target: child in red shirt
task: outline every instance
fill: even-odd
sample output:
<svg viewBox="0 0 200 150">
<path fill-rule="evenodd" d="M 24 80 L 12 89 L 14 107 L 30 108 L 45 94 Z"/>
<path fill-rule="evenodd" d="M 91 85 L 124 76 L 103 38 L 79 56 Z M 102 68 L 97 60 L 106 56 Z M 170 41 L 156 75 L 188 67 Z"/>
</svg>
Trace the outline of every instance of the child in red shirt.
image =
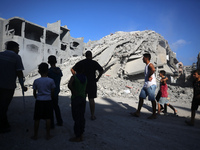
<svg viewBox="0 0 200 150">
<path fill-rule="evenodd" d="M 161 96 L 158 102 L 158 114 L 160 114 L 161 106 L 162 104 L 163 109 L 165 104 L 171 108 L 174 112 L 175 115 L 177 112 L 177 111 L 170 103 L 169 105 L 168 95 L 168 91 L 167 93 L 168 87 L 166 82 L 168 79 L 169 78 L 165 77 L 166 72 L 163 70 L 161 70 L 159 74 L 160 78 L 161 76 L 160 84 L 160 88 Z"/>
</svg>

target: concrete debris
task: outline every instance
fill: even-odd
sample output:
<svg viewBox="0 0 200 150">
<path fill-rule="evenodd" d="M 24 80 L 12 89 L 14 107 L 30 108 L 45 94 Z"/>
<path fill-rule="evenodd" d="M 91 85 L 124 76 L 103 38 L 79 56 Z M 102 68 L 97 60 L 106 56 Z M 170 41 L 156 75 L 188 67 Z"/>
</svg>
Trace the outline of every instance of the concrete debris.
<svg viewBox="0 0 200 150">
<path fill-rule="evenodd" d="M 97 61 L 104 67 L 108 74 L 112 74 L 119 77 L 133 76 L 143 74 L 145 64 L 143 63 L 142 58 L 144 53 L 149 52 L 152 57 L 151 61 L 155 66 L 157 70 L 165 69 L 168 74 L 172 76 L 178 73 L 176 54 L 171 50 L 169 46 L 167 41 L 159 34 L 153 31 L 146 31 L 122 32 L 117 32 L 114 34 L 109 35 L 104 37 L 98 41 L 90 41 L 86 44 L 85 51 L 90 50 L 93 52 L 94 58 Z"/>
<path fill-rule="evenodd" d="M 143 82 L 137 81 L 138 80 L 132 81 L 123 79 L 115 77 L 107 76 L 104 75 L 100 80 L 98 84 L 98 96 L 103 97 L 112 97 L 131 98 L 138 99 L 139 97 L 140 91 L 143 86 Z M 176 102 L 179 101 L 182 103 L 187 103 L 192 100 L 193 93 L 191 87 L 180 87 L 182 86 L 172 85 L 168 84 L 168 90 L 170 101 Z M 158 92 L 159 82 L 157 82 L 157 88 L 156 93 Z M 129 89 L 130 93 L 126 91 L 128 91 Z"/>
<path fill-rule="evenodd" d="M 20 46 L 20 52 L 25 68 L 26 81 L 25 84 L 31 89 L 34 79 L 38 78 L 39 76 L 37 69 L 38 64 L 42 62 L 47 62 L 48 55 L 55 55 L 58 61 L 57 66 L 60 67 L 63 73 L 63 77 L 61 81 L 61 93 L 64 94 L 70 95 L 70 92 L 67 86 L 71 74 L 70 70 L 73 65 L 80 60 L 85 59 L 83 55 L 87 50 L 91 50 L 93 54 L 93 59 L 99 62 L 103 66 L 106 71 L 98 83 L 98 96 L 105 97 L 128 97 L 138 99 L 139 93 L 144 81 L 144 67 L 145 65 L 142 60 L 143 54 L 147 52 L 151 54 L 152 57 L 151 62 L 156 66 L 156 76 L 158 79 L 158 71 L 164 69 L 167 73 L 169 79 L 169 83 L 177 83 L 178 79 L 181 79 L 180 84 L 182 81 L 181 77 L 185 75 L 185 71 L 183 65 L 176 58 L 176 54 L 171 50 L 167 41 L 159 34 L 154 31 L 147 30 L 145 31 L 123 32 L 120 31 L 113 34 L 108 35 L 97 41 L 89 41 L 88 43 L 84 43 L 82 38 L 74 38 L 70 36 L 70 31 L 65 24 L 65 26 L 61 26 L 61 22 L 60 20 L 54 23 L 48 23 L 46 27 L 40 26 L 18 17 L 12 17 L 14 18 L 6 19 L 0 18 L 0 49 L 4 50 L 7 41 L 16 41 Z M 169 96 L 173 101 L 182 100 L 182 102 L 190 100 L 192 96 L 191 88 L 183 88 L 179 86 L 169 85 Z M 159 78 L 158 81 L 158 87 L 159 85 Z M 200 63 L 198 63 L 198 68 Z"/>
<path fill-rule="evenodd" d="M 143 86 L 144 80 L 135 80 L 123 79 L 116 76 L 109 75 L 105 73 L 98 82 L 97 87 L 98 88 L 97 93 L 98 97 L 112 97 L 129 98 L 138 99 L 140 91 Z M 193 92 L 191 87 L 183 87 L 176 85 L 172 85 L 168 84 L 168 90 L 170 101 L 174 102 L 187 103 L 191 101 L 192 100 Z M 80 60 L 84 58 L 82 57 L 77 57 L 76 59 L 72 58 L 68 61 L 61 65 L 59 65 L 63 72 L 63 76 L 61 82 L 61 92 L 60 94 L 69 96 L 72 94 L 71 93 L 67 86 L 68 81 L 71 76 L 70 69 L 73 65 L 74 63 L 79 61 Z M 27 85 L 29 89 L 32 89 L 33 80 L 41 76 L 35 71 L 30 74 L 26 78 L 26 83 L 25 81 L 26 87 Z M 159 82 L 157 82 L 157 87 L 159 87 Z M 158 92 L 159 88 L 157 88 L 156 93 Z M 148 101 L 144 103 L 148 103 Z M 20 88 L 20 86 L 17 87 Z"/>
</svg>

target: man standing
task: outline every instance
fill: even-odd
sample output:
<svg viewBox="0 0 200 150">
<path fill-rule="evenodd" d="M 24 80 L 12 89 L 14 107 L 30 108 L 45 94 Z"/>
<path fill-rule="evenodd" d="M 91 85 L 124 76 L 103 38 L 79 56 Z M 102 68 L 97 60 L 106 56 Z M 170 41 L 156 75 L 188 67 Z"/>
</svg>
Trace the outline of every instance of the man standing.
<svg viewBox="0 0 200 150">
<path fill-rule="evenodd" d="M 103 69 L 97 61 L 92 60 L 92 52 L 90 51 L 88 51 L 85 53 L 86 59 L 80 61 L 73 66 L 71 70 L 72 74 L 75 74 L 77 66 L 82 65 L 84 70 L 83 69 L 83 73 L 87 78 L 87 82 L 86 93 L 88 97 L 90 106 L 91 116 L 91 120 L 95 120 L 96 118 L 94 114 L 95 110 L 95 103 L 94 98 L 98 97 L 97 96 L 97 86 L 96 81 L 97 83 L 103 73 Z M 96 78 L 96 71 L 98 71 L 98 75 Z"/>
<path fill-rule="evenodd" d="M 138 108 L 136 112 L 134 113 L 132 113 L 130 114 L 136 117 L 138 117 L 140 116 L 140 112 L 141 108 L 143 105 L 144 100 L 148 95 L 148 100 L 150 100 L 152 104 L 153 114 L 147 119 L 156 119 L 156 107 L 155 96 L 156 84 L 156 80 L 154 72 L 155 72 L 155 68 L 153 64 L 150 62 L 151 56 L 149 53 L 145 53 L 144 55 L 143 53 L 143 62 L 146 64 L 145 69 L 145 73 L 144 71 L 145 77 L 145 82 L 143 87 L 140 93 L 139 98 Z"/>
<path fill-rule="evenodd" d="M 10 41 L 8 42 L 7 43 L 7 49 L 6 51 L 0 52 L 0 71 L 1 69 L 0 78 L 0 133 L 5 133 L 10 131 L 10 126 L 8 122 L 7 115 L 7 111 L 10 103 L 13 97 L 16 86 L 16 77 L 18 77 L 21 87 L 23 87 L 23 91 L 24 91 L 28 90 L 24 87 L 23 82 L 23 74 L 22 70 L 24 70 L 23 64 L 21 58 L 18 54 L 19 50 L 19 46 L 16 42 Z"/>
<path fill-rule="evenodd" d="M 185 121 L 186 124 L 190 126 L 194 126 L 195 120 L 195 118 L 196 112 L 200 104 L 200 70 L 195 70 L 193 73 L 194 82 L 193 83 L 193 96 L 191 110 L 191 117 L 190 121 Z"/>
</svg>

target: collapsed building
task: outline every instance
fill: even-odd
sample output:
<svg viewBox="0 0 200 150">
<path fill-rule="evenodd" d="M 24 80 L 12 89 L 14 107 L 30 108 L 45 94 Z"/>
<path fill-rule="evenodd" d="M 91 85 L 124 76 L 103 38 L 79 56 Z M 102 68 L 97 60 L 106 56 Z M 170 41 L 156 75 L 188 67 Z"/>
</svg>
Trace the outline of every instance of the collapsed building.
<svg viewBox="0 0 200 150">
<path fill-rule="evenodd" d="M 140 79 L 144 79 L 144 69 L 145 65 L 142 60 L 143 54 L 147 52 L 151 54 L 152 58 L 151 57 L 151 62 L 155 65 L 156 71 L 157 76 L 159 70 L 165 70 L 169 78 L 172 83 L 176 82 L 179 73 L 183 73 L 178 69 L 178 61 L 176 58 L 176 54 L 171 50 L 167 41 L 159 34 L 154 31 L 148 31 L 121 32 L 117 32 L 104 37 L 98 41 L 89 41 L 86 45 L 85 50 L 92 50 L 94 59 L 98 61 L 106 70 L 106 74 L 110 74 L 125 78 Z"/>
<path fill-rule="evenodd" d="M 89 41 L 88 43 L 84 43 L 82 38 L 74 38 L 70 36 L 70 30 L 65 26 L 61 26 L 61 20 L 54 23 L 48 23 L 46 28 L 18 17 L 12 17 L 14 18 L 6 19 L 0 18 L 0 49 L 5 51 L 5 45 L 7 41 L 14 41 L 18 43 L 20 47 L 20 54 L 23 60 L 26 75 L 37 68 L 38 64 L 42 62 L 47 62 L 48 55 L 55 55 L 58 60 L 58 64 L 62 64 L 70 60 L 72 66 L 77 61 L 72 61 L 74 57 L 80 56 L 80 59 L 75 59 L 78 60 L 83 59 L 82 55 L 86 50 L 91 50 L 93 54 L 93 59 L 99 62 L 105 68 L 105 74 L 114 76 L 115 77 L 134 79 L 143 79 L 143 74 L 145 65 L 142 60 L 143 54 L 147 52 L 152 55 L 151 61 L 154 65 L 156 69 L 156 76 L 159 70 L 165 70 L 170 80 L 169 82 L 174 83 L 183 71 L 181 70 L 183 66 L 178 61 L 176 58 L 176 54 L 171 50 L 167 41 L 159 34 L 154 31 L 148 30 L 144 31 L 122 32 L 118 32 L 108 35 L 97 41 Z"/>
<path fill-rule="evenodd" d="M 25 70 L 24 73 L 26 75 L 36 68 L 42 62 L 47 62 L 48 55 L 55 55 L 58 59 L 58 64 L 62 64 L 67 58 L 74 56 L 78 56 L 82 55 L 82 53 L 84 46 L 83 38 L 74 38 L 70 36 L 70 31 L 65 24 L 65 26 L 61 26 L 61 22 L 60 20 L 54 23 L 48 23 L 46 28 L 28 21 L 22 18 L 16 17 L 12 17 L 14 18 L 6 19 L 0 18 L 0 51 L 5 50 L 6 42 L 10 41 L 14 41 L 18 43 L 20 48 L 20 52 L 19 53 L 22 57 Z"/>
<path fill-rule="evenodd" d="M 70 36 L 70 31 L 66 26 L 62 26 L 60 21 L 51 24 L 47 23 L 47 28 L 35 24 L 18 17 L 7 19 L 0 18 L 0 50 L 5 50 L 5 45 L 7 41 L 16 41 L 20 46 L 20 52 L 25 68 L 25 74 L 29 74 L 26 77 L 25 85 L 31 88 L 34 80 L 40 76 L 36 68 L 42 61 L 47 62 L 48 55 L 55 55 L 58 61 L 58 65 L 61 69 L 63 73 L 63 77 L 61 81 L 61 93 L 66 95 L 70 94 L 67 84 L 71 76 L 70 69 L 75 63 L 85 58 L 83 55 L 87 50 L 91 50 L 93 54 L 93 59 L 99 62 L 104 67 L 105 72 L 98 83 L 98 96 L 102 97 L 107 96 L 128 97 L 137 99 L 140 89 L 143 85 L 144 79 L 144 69 L 145 65 L 142 60 L 143 54 L 147 52 L 151 54 L 152 58 L 151 61 L 154 65 L 156 69 L 156 75 L 158 78 L 158 70 L 165 70 L 169 79 L 169 83 L 175 83 L 178 79 L 185 71 L 182 63 L 178 62 L 176 55 L 170 48 L 168 42 L 159 34 L 154 31 L 147 30 L 145 31 L 123 32 L 118 32 L 108 35 L 97 41 L 89 41 L 88 43 L 84 43 L 82 38 L 74 38 Z M 169 96 L 173 102 L 180 99 L 182 103 L 186 102 L 191 99 L 192 95 L 191 89 L 188 87 L 183 88 L 180 86 L 169 85 Z M 198 60 L 197 67 L 200 64 Z M 198 58 L 200 58 L 199 54 Z"/>
</svg>

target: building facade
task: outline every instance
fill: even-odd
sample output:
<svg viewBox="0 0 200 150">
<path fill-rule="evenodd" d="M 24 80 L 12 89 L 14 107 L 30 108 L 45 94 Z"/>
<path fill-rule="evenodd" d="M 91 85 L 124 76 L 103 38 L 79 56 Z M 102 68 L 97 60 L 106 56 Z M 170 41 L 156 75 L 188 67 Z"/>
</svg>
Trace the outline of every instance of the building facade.
<svg viewBox="0 0 200 150">
<path fill-rule="evenodd" d="M 74 38 L 70 36 L 70 30 L 65 26 L 61 26 L 61 22 L 60 20 L 54 23 L 48 23 L 46 28 L 28 21 L 22 18 L 16 17 L 12 17 L 14 18 L 6 19 L 0 18 L 0 51 L 5 50 L 6 44 L 9 41 L 14 41 L 18 43 L 20 47 L 20 51 L 19 53 L 22 58 L 25 69 L 24 73 L 26 75 L 36 68 L 42 62 L 47 62 L 48 56 L 51 55 L 55 55 L 57 58 L 58 64 L 61 64 L 70 57 L 82 55 L 84 49 L 84 45 L 83 38 Z"/>
</svg>

